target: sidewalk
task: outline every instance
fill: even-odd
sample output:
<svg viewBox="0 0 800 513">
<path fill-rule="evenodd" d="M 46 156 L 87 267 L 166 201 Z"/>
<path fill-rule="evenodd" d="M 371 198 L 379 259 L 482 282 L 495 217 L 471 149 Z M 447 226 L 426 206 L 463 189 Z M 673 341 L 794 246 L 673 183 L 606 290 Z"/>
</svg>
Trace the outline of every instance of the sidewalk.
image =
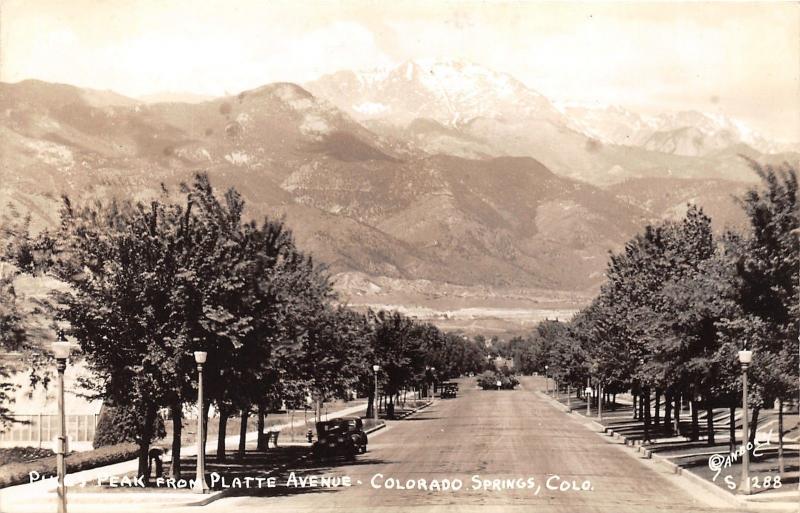
<svg viewBox="0 0 800 513">
<path fill-rule="evenodd" d="M 57 484 L 55 478 L 0 489 L 0 511 L 6 512 L 4 505 L 25 503 L 38 496 L 44 498 L 54 497 L 54 493 Z M 98 478 L 106 479 L 110 476 L 117 476 L 136 472 L 138 465 L 138 460 L 134 459 L 128 461 L 69 474 L 66 480 L 67 486 L 78 486 L 83 482 L 96 482 Z M 359 404 L 336 411 L 327 413 L 327 418 L 332 419 L 352 415 L 366 409 L 365 402 Z M 270 430 L 280 430 L 305 425 L 304 419 L 300 418 L 293 422 L 269 426 Z M 197 455 L 196 444 L 188 444 L 181 447 L 181 457 L 187 457 Z M 173 494 L 166 492 L 157 494 L 157 499 L 162 500 L 170 499 L 169 495 L 175 495 L 185 500 L 187 496 L 187 491 L 177 491 Z M 226 449 L 238 447 L 239 435 L 230 435 L 225 438 Z M 215 454 L 217 445 L 216 440 L 211 440 L 206 443 L 205 451 L 207 455 Z M 246 441 L 251 442 L 257 440 L 257 430 L 246 433 Z M 308 445 L 308 443 L 296 444 L 281 443 L 285 446 L 292 445 Z"/>
<path fill-rule="evenodd" d="M 779 474 L 777 464 L 776 433 L 771 438 L 766 436 L 773 421 L 769 415 L 764 415 L 759 423 L 757 440 L 762 442 L 760 456 L 751 458 L 750 477 L 763 484 L 769 475 L 769 482 L 774 482 L 775 476 L 780 475 L 781 483 L 778 487 L 770 486 L 754 487 L 752 495 L 737 495 L 730 491 L 731 486 L 738 487 L 742 467 L 736 459 L 726 460 L 730 455 L 727 432 L 730 414 L 721 410 L 714 412 L 716 444 L 708 445 L 706 436 L 692 442 L 686 435 L 692 418 L 683 411 L 681 417 L 681 435 L 675 434 L 658 426 L 651 426 L 649 441 L 644 441 L 643 421 L 632 417 L 632 404 L 617 404 L 613 410 L 608 406 L 604 407 L 602 420 L 598 419 L 596 406 L 592 406 L 590 415 L 586 416 L 586 404 L 584 400 L 571 397 L 568 410 L 566 394 L 560 393 L 554 398 L 540 390 L 541 395 L 546 397 L 565 411 L 578 415 L 595 430 L 631 448 L 631 455 L 646 459 L 650 459 L 689 479 L 718 495 L 733 500 L 746 509 L 800 511 L 800 493 L 797 489 L 798 475 L 798 444 L 794 443 L 794 437 L 785 437 L 784 451 L 785 469 L 784 474 Z M 706 412 L 701 412 L 700 418 L 701 432 L 704 436 Z M 741 427 L 737 426 L 737 436 L 741 434 Z M 734 422 L 741 418 L 741 413 L 735 417 Z"/>
</svg>

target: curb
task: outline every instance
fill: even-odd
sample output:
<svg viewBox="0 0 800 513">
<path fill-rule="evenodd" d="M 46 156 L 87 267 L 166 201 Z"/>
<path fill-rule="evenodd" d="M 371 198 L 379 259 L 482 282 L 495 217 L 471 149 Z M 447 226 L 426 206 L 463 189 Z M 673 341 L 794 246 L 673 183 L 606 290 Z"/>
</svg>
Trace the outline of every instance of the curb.
<svg viewBox="0 0 800 513">
<path fill-rule="evenodd" d="M 748 500 L 741 496 L 735 495 L 722 489 L 691 471 L 682 467 L 657 454 L 643 445 L 641 440 L 632 440 L 615 431 L 609 426 L 605 426 L 591 419 L 578 416 L 584 426 L 594 429 L 600 435 L 605 435 L 619 440 L 626 446 L 641 454 L 640 459 L 649 459 L 666 467 L 674 474 L 681 476 L 701 486 L 714 495 L 736 507 L 754 511 L 775 511 L 800 512 L 797 502 L 775 501 L 763 502 Z M 557 406 L 566 412 L 566 407 L 560 402 L 537 390 L 538 394 L 548 399 L 551 405 Z"/>
<path fill-rule="evenodd" d="M 434 400 L 431 400 L 413 409 L 412 410 L 405 413 L 400 417 L 400 419 L 404 419 L 414 414 L 415 414 L 421 410 L 426 408 L 434 404 Z"/>
<path fill-rule="evenodd" d="M 421 410 L 426 408 L 434 404 L 434 401 L 430 401 L 410 410 L 405 412 L 393 419 L 381 419 L 385 422 L 379 425 L 375 426 L 364 432 L 368 434 L 371 432 L 381 429 L 387 425 L 387 420 L 389 421 L 402 420 L 410 416 L 415 414 Z"/>
<path fill-rule="evenodd" d="M 151 492 L 142 492 L 136 501 L 137 505 L 144 503 L 156 507 L 201 507 L 234 494 L 239 488 L 229 488 L 198 496 L 194 499 L 185 496 L 185 500 L 163 501 L 165 497 Z M 112 502 L 119 504 L 119 500 L 109 501 L 109 499 L 119 499 L 113 493 L 89 493 L 81 494 L 84 498 L 95 500 L 78 501 L 74 503 L 90 506 Z M 291 465 L 308 458 L 309 453 L 302 455 L 271 470 L 264 475 L 265 478 L 272 476 L 276 473 L 283 471 Z M 400 416 L 398 420 L 408 417 L 432 405 L 434 401 L 430 401 Z M 385 421 L 364 431 L 368 434 L 387 428 L 389 424 Z M 54 505 L 56 497 L 52 497 Z M 123 492 L 127 494 L 136 492 Z"/>
<path fill-rule="evenodd" d="M 386 423 L 385 422 L 378 425 L 372 427 L 365 430 L 365 434 L 369 434 L 384 428 L 386 427 Z"/>
<path fill-rule="evenodd" d="M 183 507 L 201 507 L 234 494 L 239 488 L 228 488 L 201 495 L 183 494 L 169 494 L 165 492 L 156 493 L 143 491 L 139 493 L 135 492 L 121 492 L 117 493 L 101 492 L 76 492 L 70 495 L 70 503 L 80 506 L 92 507 L 111 503 L 120 505 L 120 498 L 125 497 L 128 504 L 137 508 L 145 505 L 158 508 Z M 267 472 L 263 477 L 269 477 L 308 457 L 308 454 L 304 454 Z M 57 499 L 55 492 L 51 490 L 44 498 L 43 504 L 55 506 Z M 398 419 L 403 419 L 433 404 L 431 401 L 401 415 Z M 365 430 L 367 434 L 373 433 L 387 427 L 385 419 L 382 423 Z M 131 502 L 132 494 L 136 495 L 135 502 Z M 25 502 L 18 504 L 24 508 Z M 123 506 L 120 510 L 126 510 Z"/>
<path fill-rule="evenodd" d="M 179 505 L 180 506 L 205 506 L 217 500 L 225 498 L 237 491 L 238 489 L 231 488 L 219 491 L 203 500 Z M 270 477 L 275 473 L 284 470 L 290 466 L 309 457 L 310 451 L 309 452 L 268 472 L 265 477 Z M 382 423 L 365 430 L 365 434 L 369 434 L 378 431 L 387 427 L 385 419 Z M 413 410 L 408 415 L 417 411 L 423 407 Z M 428 406 L 427 403 L 424 407 Z"/>
</svg>

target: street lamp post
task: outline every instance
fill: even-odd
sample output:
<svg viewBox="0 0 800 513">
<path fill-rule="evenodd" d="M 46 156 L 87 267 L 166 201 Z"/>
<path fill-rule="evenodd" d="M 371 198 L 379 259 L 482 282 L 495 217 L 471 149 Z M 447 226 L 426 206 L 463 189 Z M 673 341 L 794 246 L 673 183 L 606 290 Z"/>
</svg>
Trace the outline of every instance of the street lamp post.
<svg viewBox="0 0 800 513">
<path fill-rule="evenodd" d="M 380 366 L 374 363 L 373 367 L 374 374 L 374 387 L 373 410 L 373 419 L 377 424 L 378 418 L 378 371 L 380 370 Z"/>
<path fill-rule="evenodd" d="M 65 456 L 67 449 L 67 443 L 65 413 L 64 400 L 64 374 L 66 367 L 66 363 L 70 353 L 70 344 L 65 339 L 63 333 L 59 332 L 59 340 L 51 345 L 57 362 L 58 382 L 58 407 L 60 422 L 60 427 L 58 441 L 56 449 L 57 456 L 58 492 L 58 513 L 66 513 L 66 492 L 65 479 L 66 471 Z"/>
<path fill-rule="evenodd" d="M 548 372 L 549 366 L 547 365 L 545 365 L 545 378 L 546 390 L 546 394 L 549 394 L 550 392 L 549 381 Z"/>
<path fill-rule="evenodd" d="M 752 359 L 752 351 L 744 349 L 738 352 L 738 357 L 741 365 L 742 373 L 743 407 L 743 427 L 742 444 L 744 449 L 743 454 L 741 482 L 739 492 L 746 495 L 751 494 L 751 489 L 749 475 L 749 451 L 747 447 L 748 439 L 748 418 L 747 387 L 747 371 Z"/>
<path fill-rule="evenodd" d="M 433 378 L 433 373 L 435 370 L 435 368 L 431 366 L 426 366 L 426 376 L 425 374 L 426 382 L 426 395 L 431 401 L 433 398 L 433 392 L 432 388 Z"/>
<path fill-rule="evenodd" d="M 193 488 L 193 493 L 204 494 L 210 491 L 205 479 L 205 470 L 204 466 L 205 454 L 203 414 L 204 409 L 203 402 L 203 384 L 202 369 L 207 357 L 207 352 L 203 351 L 195 351 L 194 356 L 197 364 L 198 376 L 198 402 L 197 406 L 198 410 L 197 429 L 197 453 L 196 476 Z"/>
<path fill-rule="evenodd" d="M 602 381 L 598 381 L 598 411 L 597 416 L 598 420 L 602 421 L 603 396 L 603 385 Z"/>
<path fill-rule="evenodd" d="M 585 389 L 586 401 L 586 415 L 587 417 L 591 415 L 591 409 L 590 411 L 591 403 L 591 396 L 592 390 L 590 384 L 590 379 L 587 375 L 587 385 Z"/>
<path fill-rule="evenodd" d="M 436 368 L 432 366 L 430 367 L 431 375 L 431 399 L 432 401 L 435 397 L 435 380 L 436 382 L 435 373 Z"/>
</svg>

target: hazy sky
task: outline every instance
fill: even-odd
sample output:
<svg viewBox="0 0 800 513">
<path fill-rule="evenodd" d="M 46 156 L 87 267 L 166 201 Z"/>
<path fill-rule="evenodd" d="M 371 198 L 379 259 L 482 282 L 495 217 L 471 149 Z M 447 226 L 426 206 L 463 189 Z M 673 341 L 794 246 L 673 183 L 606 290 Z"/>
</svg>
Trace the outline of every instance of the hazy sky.
<svg viewBox="0 0 800 513">
<path fill-rule="evenodd" d="M 10 82 L 31 78 L 113 90 L 133 97 L 167 90 L 213 95 L 238 92 L 273 81 L 306 81 L 339 69 L 360 69 L 391 65 L 415 58 L 470 61 L 511 74 L 555 101 L 597 105 L 618 104 L 644 111 L 691 109 L 722 113 L 744 120 L 772 138 L 800 140 L 800 8 L 798 3 L 653 4 L 556 3 L 469 1 L 324 1 L 17 0 L 0 0 L 0 80 Z"/>
</svg>

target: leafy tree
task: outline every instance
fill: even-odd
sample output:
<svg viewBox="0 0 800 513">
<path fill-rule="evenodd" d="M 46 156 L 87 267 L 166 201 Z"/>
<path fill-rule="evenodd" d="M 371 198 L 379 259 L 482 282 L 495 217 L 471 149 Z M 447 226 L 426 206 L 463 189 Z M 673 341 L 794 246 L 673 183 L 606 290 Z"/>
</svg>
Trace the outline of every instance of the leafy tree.
<svg viewBox="0 0 800 513">
<path fill-rule="evenodd" d="M 800 294 L 800 259 L 798 255 L 797 231 L 799 227 L 797 197 L 798 182 L 796 169 L 788 165 L 778 166 L 763 166 L 751 161 L 751 165 L 761 180 L 761 187 L 750 190 L 739 200 L 749 219 L 750 231 L 741 237 L 731 235 L 726 240 L 728 253 L 731 257 L 734 280 L 732 298 L 741 311 L 740 315 L 720 323 L 720 328 L 727 343 L 741 349 L 745 344 L 755 352 L 751 372 L 753 384 L 750 400 L 754 407 L 750 440 L 754 438 L 759 410 L 766 403 L 777 398 L 780 404 L 779 413 L 782 425 L 783 403 L 795 396 L 798 379 L 798 356 L 797 349 Z"/>
<path fill-rule="evenodd" d="M 27 333 L 23 321 L 23 317 L 16 303 L 16 295 L 13 285 L 13 279 L 16 273 L 12 271 L 5 273 L 12 267 L 1 262 L 0 263 L 0 285 L 0 348 L 5 352 L 20 351 L 28 345 Z M 11 367 L 0 361 L 0 429 L 7 427 L 13 420 L 8 406 L 13 399 L 12 394 L 14 387 L 12 383 L 4 380 L 9 378 L 13 371 Z"/>
<path fill-rule="evenodd" d="M 172 407 L 174 425 L 179 417 L 180 405 L 190 399 L 195 373 L 192 350 L 205 349 L 220 356 L 209 358 L 210 377 L 215 377 L 230 344 L 235 344 L 246 330 L 247 319 L 233 318 L 221 304 L 226 297 L 219 289 L 238 285 L 221 277 L 236 258 L 233 237 L 237 235 L 243 203 L 234 192 L 229 191 L 223 204 L 216 199 L 206 177 L 198 174 L 192 187 L 183 187 L 187 199 L 185 206 L 172 202 L 166 189 L 161 197 L 146 204 L 127 201 L 76 205 L 65 198 L 59 240 L 60 260 L 54 270 L 73 288 L 59 297 L 65 307 L 62 311 L 98 379 L 89 383 L 98 395 L 120 405 L 127 405 L 138 412 L 136 440 L 139 445 L 139 474 L 146 474 L 148 445 L 157 435 L 155 424 L 158 410 L 166 405 Z M 173 460 L 180 461 L 180 429 L 173 440 Z"/>
<path fill-rule="evenodd" d="M 93 442 L 93 447 L 96 448 L 128 442 L 135 442 L 137 435 L 141 428 L 138 425 L 138 412 L 124 406 L 116 407 L 108 404 L 104 404 L 101 409 L 100 415 L 98 421 Z M 160 438 L 166 435 L 163 419 L 159 416 L 156 421 L 155 430 L 155 437 Z"/>
</svg>

